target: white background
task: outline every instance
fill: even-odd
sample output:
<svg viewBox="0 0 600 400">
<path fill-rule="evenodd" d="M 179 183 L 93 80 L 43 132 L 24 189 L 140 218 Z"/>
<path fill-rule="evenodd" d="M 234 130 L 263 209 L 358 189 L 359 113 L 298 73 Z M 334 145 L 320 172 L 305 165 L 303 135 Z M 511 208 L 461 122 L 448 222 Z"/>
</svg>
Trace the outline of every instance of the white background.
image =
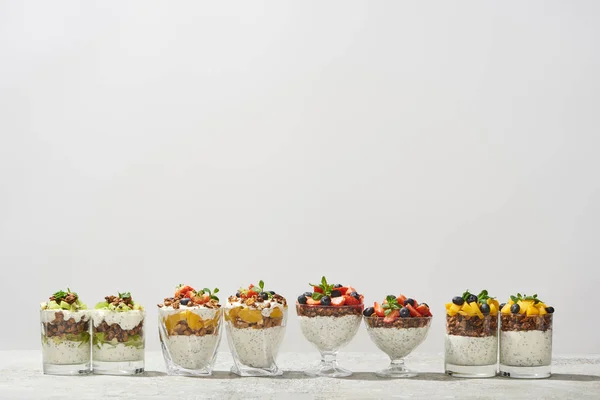
<svg viewBox="0 0 600 400">
<path fill-rule="evenodd" d="M 148 308 L 148 348 L 158 349 L 155 306 L 180 283 L 221 288 L 225 295 L 260 279 L 292 300 L 324 274 L 334 282 L 353 284 L 371 302 L 399 291 L 433 305 L 434 321 L 429 337 L 418 351 L 439 353 L 443 349 L 444 303 L 464 290 L 485 288 L 502 299 L 515 292 L 537 293 L 555 307 L 555 353 L 600 353 L 597 329 L 600 202 L 599 157 L 600 56 L 598 50 L 600 1 L 459 2 L 312 1 L 294 2 L 40 2 L 0 0 L 0 285 L 5 313 L 0 331 L 0 349 L 39 349 L 38 303 L 58 289 L 74 288 L 90 306 L 115 291 L 129 291 Z M 309 350 L 291 308 L 284 350 Z M 378 351 L 363 330 L 346 350 Z"/>
</svg>

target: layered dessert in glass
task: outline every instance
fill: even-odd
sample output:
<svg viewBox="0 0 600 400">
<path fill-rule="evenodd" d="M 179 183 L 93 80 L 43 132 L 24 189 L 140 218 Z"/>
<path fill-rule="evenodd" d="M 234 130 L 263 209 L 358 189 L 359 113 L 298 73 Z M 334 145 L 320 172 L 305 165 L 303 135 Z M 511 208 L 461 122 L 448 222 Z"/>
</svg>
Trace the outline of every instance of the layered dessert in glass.
<svg viewBox="0 0 600 400">
<path fill-rule="evenodd" d="M 208 376 L 212 374 L 221 337 L 221 330 L 222 310 L 217 295 L 219 288 L 197 290 L 187 285 L 179 285 L 176 289 L 173 297 L 165 298 L 163 303 L 158 305 L 159 323 L 159 333 L 162 351 L 168 374 L 173 375 L 196 376 Z"/>
<path fill-rule="evenodd" d="M 538 298 L 537 294 L 530 296 L 519 293 L 515 296 L 511 296 L 509 301 L 502 307 L 500 319 L 500 375 L 514 378 L 546 378 L 551 376 L 553 316 L 554 308 L 547 305 Z"/>
<path fill-rule="evenodd" d="M 446 374 L 459 377 L 474 378 L 481 378 L 497 376 L 498 347 L 498 319 L 499 305 L 498 301 L 488 295 L 488 290 L 483 290 L 477 295 L 473 294 L 467 290 L 460 296 L 455 296 L 450 303 L 446 304 L 445 368 Z"/>
<path fill-rule="evenodd" d="M 92 358 L 93 372 L 97 374 L 128 375 L 141 374 L 144 370 L 144 349 L 145 345 L 144 328 L 145 312 L 143 307 L 134 301 L 129 291 L 115 295 L 106 296 L 105 300 L 96 304 L 95 309 L 91 312 L 93 325 L 92 331 L 93 335 Z"/>
<path fill-rule="evenodd" d="M 373 307 L 364 308 L 363 314 L 368 333 L 371 339 L 379 349 L 389 356 L 391 362 L 387 368 L 376 372 L 378 376 L 386 378 L 401 378 L 417 376 L 417 373 L 406 368 L 404 358 L 408 355 L 425 340 L 431 323 L 432 316 L 429 307 L 426 303 L 419 304 L 415 299 L 400 295 L 388 295 L 381 303 L 375 302 Z"/>
<path fill-rule="evenodd" d="M 64 375 L 75 375 L 91 373 L 90 314 L 85 304 L 81 302 L 77 294 L 69 289 L 65 291 L 61 290 L 50 296 L 48 301 L 41 303 L 40 315 L 43 362 L 43 374 Z"/>
<path fill-rule="evenodd" d="M 282 372 L 277 365 L 276 360 L 285 332 L 288 308 L 286 299 L 274 291 L 266 290 L 262 279 L 256 286 L 252 284 L 245 288 L 241 288 L 234 296 L 230 296 L 224 311 L 228 341 L 234 362 L 231 372 L 241 376 L 280 376 Z"/>
<path fill-rule="evenodd" d="M 323 276 L 320 284 L 309 284 L 313 291 L 308 291 L 298 296 L 296 307 L 302 333 L 308 341 L 312 343 L 321 353 L 321 362 L 314 366 L 303 371 L 310 376 L 343 377 L 351 375 L 352 372 L 339 366 L 337 360 L 337 352 L 352 340 L 356 334 L 361 323 L 364 306 L 363 302 L 364 296 L 356 291 L 353 287 L 340 284 L 329 284 Z"/>
</svg>

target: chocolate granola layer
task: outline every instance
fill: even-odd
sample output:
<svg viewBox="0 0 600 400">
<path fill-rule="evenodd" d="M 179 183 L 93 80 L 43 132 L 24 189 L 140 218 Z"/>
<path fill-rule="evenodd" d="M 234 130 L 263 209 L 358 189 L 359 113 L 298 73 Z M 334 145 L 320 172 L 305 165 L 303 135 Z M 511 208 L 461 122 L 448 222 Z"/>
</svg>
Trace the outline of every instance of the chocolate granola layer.
<svg viewBox="0 0 600 400">
<path fill-rule="evenodd" d="M 244 329 L 242 328 L 264 329 L 279 326 L 281 326 L 283 321 L 283 317 L 278 318 L 274 318 L 268 317 L 263 316 L 262 320 L 255 323 L 250 323 L 243 320 L 238 317 L 232 320 L 233 327 Z"/>
<path fill-rule="evenodd" d="M 372 328 L 395 328 L 399 329 L 414 328 L 421 328 L 427 326 L 431 318 L 429 317 L 420 317 L 398 318 L 391 322 L 384 322 L 384 317 L 374 316 L 364 318 L 367 325 Z"/>
<path fill-rule="evenodd" d="M 476 315 L 472 316 L 464 316 L 459 313 L 454 316 L 447 315 L 447 333 L 453 335 L 471 337 L 477 337 L 496 336 L 498 328 L 498 320 L 497 316 L 486 315 L 483 319 Z"/>
<path fill-rule="evenodd" d="M 298 305 L 297 303 L 296 307 L 298 316 L 311 317 L 339 317 L 347 315 L 362 315 L 363 305 L 349 306 L 331 306 L 309 305 Z"/>
<path fill-rule="evenodd" d="M 102 332 L 106 334 L 106 340 L 110 341 L 116 338 L 118 342 L 126 342 L 129 340 L 130 336 L 137 335 L 143 336 L 143 322 L 141 322 L 136 326 L 133 329 L 127 330 L 122 329 L 120 325 L 114 323 L 110 325 L 105 322 L 107 321 L 103 321 L 100 325 L 94 327 L 94 333 L 98 332 Z"/>
<path fill-rule="evenodd" d="M 538 330 L 544 332 L 552 328 L 552 318 L 553 314 L 537 315 L 528 316 L 525 314 L 501 314 L 501 331 L 527 331 Z"/>
<path fill-rule="evenodd" d="M 44 324 L 46 336 L 50 337 L 57 336 L 65 336 L 69 334 L 77 335 L 88 331 L 89 325 L 89 319 L 87 320 L 82 319 L 76 323 L 74 318 L 72 317 L 65 321 L 63 312 L 57 311 L 59 312 L 55 312 L 55 319 L 52 321 Z"/>
</svg>

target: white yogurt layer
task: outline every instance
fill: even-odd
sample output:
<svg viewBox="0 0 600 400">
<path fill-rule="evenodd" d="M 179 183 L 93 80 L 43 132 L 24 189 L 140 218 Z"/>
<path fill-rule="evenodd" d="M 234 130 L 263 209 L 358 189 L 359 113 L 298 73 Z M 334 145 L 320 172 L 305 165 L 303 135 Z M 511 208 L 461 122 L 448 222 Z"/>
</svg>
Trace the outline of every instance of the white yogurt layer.
<svg viewBox="0 0 600 400">
<path fill-rule="evenodd" d="M 117 324 L 124 330 L 131 330 L 141 323 L 144 319 L 144 311 L 139 310 L 135 310 L 119 312 L 110 310 L 92 310 L 92 317 L 94 326 L 99 326 L 104 320 L 108 325 Z"/>
<path fill-rule="evenodd" d="M 445 362 L 453 365 L 470 366 L 483 366 L 496 364 L 498 359 L 498 340 L 497 336 L 471 337 L 456 335 L 450 335 L 446 334 L 445 343 Z"/>
<path fill-rule="evenodd" d="M 105 343 L 101 345 L 99 349 L 95 344 L 92 348 L 93 361 L 114 362 L 139 361 L 144 360 L 144 348 L 138 348 L 131 346 L 125 346 L 122 342 L 115 345 Z"/>
<path fill-rule="evenodd" d="M 309 317 L 303 316 L 299 316 L 300 326 L 303 333 L 307 340 L 315 345 L 320 351 L 335 351 L 342 347 L 350 342 L 357 332 L 362 319 L 361 315 L 345 315 L 340 317 L 324 316 Z"/>
<path fill-rule="evenodd" d="M 52 310 L 46 309 L 48 310 L 41 310 L 41 323 L 50 323 L 56 319 L 56 313 L 62 313 L 65 321 L 66 321 L 72 318 L 74 319 L 75 323 L 79 322 L 83 318 L 84 320 L 89 319 L 90 315 L 90 311 L 86 310 L 74 311 L 75 312 L 64 310 Z"/>
<path fill-rule="evenodd" d="M 239 362 L 247 366 L 258 368 L 266 368 L 271 367 L 274 363 L 284 336 L 285 330 L 285 326 L 278 326 L 260 329 L 248 328 L 237 328 L 230 323 L 227 323 L 227 332 L 230 346 L 237 355 Z"/>
<path fill-rule="evenodd" d="M 549 329 L 545 332 L 537 330 L 525 331 L 501 331 L 500 342 L 500 363 L 505 365 L 512 366 L 533 367 L 550 365 L 552 356 L 552 330 Z"/>
<path fill-rule="evenodd" d="M 202 306 L 198 306 L 190 307 L 182 306 L 178 309 L 175 309 L 169 306 L 170 307 L 165 307 L 159 308 L 159 314 L 161 317 L 161 319 L 167 316 L 184 312 L 188 311 L 198 315 L 204 320 L 212 319 L 222 310 L 219 308 L 210 308 Z"/>
<path fill-rule="evenodd" d="M 387 328 L 379 327 L 377 328 L 368 328 L 369 335 L 378 348 L 388 355 L 392 359 L 399 359 L 404 357 L 411 353 L 417 346 L 423 342 L 427 335 L 428 327 L 412 328 Z"/>
<path fill-rule="evenodd" d="M 170 355 L 172 363 L 176 365 L 187 369 L 194 370 L 207 368 L 211 362 L 219 344 L 220 335 L 191 336 L 177 335 L 167 337 L 164 341 Z"/>
<path fill-rule="evenodd" d="M 48 338 L 47 342 L 42 344 L 43 358 L 43 362 L 47 364 L 53 364 L 64 365 L 89 363 L 91 354 L 90 342 L 85 343 L 63 340 L 59 342 L 56 341 L 51 338 Z"/>
</svg>

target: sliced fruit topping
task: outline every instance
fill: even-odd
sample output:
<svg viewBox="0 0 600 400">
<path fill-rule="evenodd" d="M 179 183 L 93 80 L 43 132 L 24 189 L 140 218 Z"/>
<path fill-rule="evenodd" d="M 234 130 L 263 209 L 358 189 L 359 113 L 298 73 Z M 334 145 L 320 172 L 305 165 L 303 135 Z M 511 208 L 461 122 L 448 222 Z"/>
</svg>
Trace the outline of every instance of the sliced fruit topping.
<svg viewBox="0 0 600 400">
<path fill-rule="evenodd" d="M 400 311 L 397 309 L 393 309 L 395 310 L 390 310 L 391 312 L 387 314 L 384 318 L 384 322 L 389 323 L 393 322 L 400 317 Z"/>
<path fill-rule="evenodd" d="M 56 292 L 50 297 L 48 302 L 42 302 L 40 306 L 42 310 L 49 309 L 57 310 L 59 309 L 71 311 L 76 311 L 80 310 L 87 309 L 87 306 L 81 302 L 77 293 L 72 291 L 68 287 L 66 291 L 60 290 Z"/>
<path fill-rule="evenodd" d="M 498 301 L 494 298 L 490 297 L 487 290 L 482 290 L 477 296 L 468 290 L 463 293 L 463 296 L 456 296 L 452 298 L 452 302 L 446 304 L 446 311 L 448 316 L 452 317 L 458 314 L 465 316 L 476 316 L 483 319 L 485 315 L 489 315 L 496 316 L 500 308 Z"/>
<path fill-rule="evenodd" d="M 175 288 L 174 297 L 165 298 L 163 303 L 158 305 L 158 307 L 172 307 L 176 309 L 180 308 L 180 306 L 194 307 L 195 306 L 204 305 L 210 308 L 217 308 L 221 306 L 218 304 L 219 299 L 216 295 L 219 291 L 218 287 L 211 290 L 208 287 L 200 290 L 195 290 L 192 286 L 180 284 Z"/>
<path fill-rule="evenodd" d="M 377 316 L 381 317 L 385 317 L 385 311 L 380 303 L 376 302 L 374 304 L 374 311 Z"/>
<path fill-rule="evenodd" d="M 343 296 L 338 296 L 340 297 L 335 297 L 331 299 L 331 305 L 336 306 L 343 306 L 346 302 L 346 298 Z"/>
<path fill-rule="evenodd" d="M 432 315 L 427 303 L 419 304 L 415 299 L 407 298 L 402 294 L 398 296 L 388 295 L 381 304 L 377 302 L 374 303 L 374 314 L 380 317 L 384 317 L 384 322 L 392 322 L 399 318 L 418 317 L 429 317 Z M 398 300 L 404 300 L 401 302 Z"/>
<path fill-rule="evenodd" d="M 354 288 L 350 286 L 344 286 L 340 284 L 333 285 L 328 283 L 327 279 L 323 276 L 319 284 L 309 283 L 313 290 L 312 292 L 306 292 L 298 297 L 298 304 L 330 306 L 339 306 L 361 305 L 363 302 L 364 296 L 356 292 Z"/>
<path fill-rule="evenodd" d="M 510 296 L 510 300 L 505 304 L 500 307 L 502 314 L 521 314 L 529 316 L 545 315 L 554 311 L 553 307 L 549 307 L 539 299 L 537 294 L 530 296 L 518 293 L 516 295 Z"/>
</svg>

